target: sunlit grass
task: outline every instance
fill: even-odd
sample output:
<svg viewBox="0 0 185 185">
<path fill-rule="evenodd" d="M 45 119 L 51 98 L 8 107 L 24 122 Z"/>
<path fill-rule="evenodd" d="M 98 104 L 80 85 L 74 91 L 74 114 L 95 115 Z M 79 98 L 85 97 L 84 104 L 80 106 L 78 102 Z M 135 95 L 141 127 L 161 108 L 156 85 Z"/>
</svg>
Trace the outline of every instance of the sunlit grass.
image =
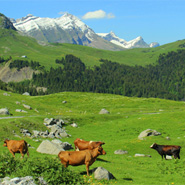
<svg viewBox="0 0 185 185">
<path fill-rule="evenodd" d="M 185 174 L 184 148 L 185 146 L 185 128 L 184 124 L 185 116 L 185 104 L 183 101 L 179 102 L 175 101 L 150 98 L 133 98 L 107 94 L 64 92 L 52 95 L 32 97 L 12 93 L 9 97 L 3 95 L 4 91 L 0 91 L 0 96 L 1 108 L 7 107 L 10 110 L 11 116 L 26 116 L 22 118 L 4 119 L 0 119 L 0 132 L 1 134 L 0 151 L 5 151 L 8 149 L 3 147 L 3 139 L 7 137 L 11 139 L 19 139 L 12 135 L 12 129 L 17 134 L 28 141 L 28 143 L 34 148 L 30 148 L 30 157 L 41 157 L 48 154 L 41 154 L 35 151 L 44 138 L 39 138 L 37 142 L 29 138 L 24 138 L 20 133 L 20 125 L 31 131 L 34 129 L 44 131 L 47 129 L 43 123 L 44 118 L 48 117 L 61 118 L 68 121 L 65 126 L 66 131 L 72 136 L 68 138 L 62 138 L 62 142 L 68 142 L 74 146 L 73 142 L 77 137 L 87 140 L 100 140 L 106 142 L 103 147 L 107 154 L 103 156 L 99 156 L 96 162 L 90 168 L 90 170 L 100 166 L 106 169 L 114 175 L 116 179 L 108 181 L 96 181 L 92 173 L 90 177 L 83 177 L 92 184 L 133 184 L 137 185 L 144 184 L 156 184 L 160 185 L 169 184 L 182 184 Z M 160 155 L 154 150 L 150 149 L 150 145 L 155 142 L 161 144 L 176 144 L 182 146 L 181 155 L 181 160 L 162 160 Z M 138 140 L 138 135 L 144 130 L 149 128 L 156 130 L 163 135 L 150 137 L 143 140 Z M 27 104 L 34 108 L 26 113 L 17 113 L 14 109 L 23 108 L 22 103 Z M 68 166 L 69 169 L 76 172 L 86 174 L 86 167 L 83 165 L 78 167 Z M 114 154 L 114 151 L 119 149 L 126 150 L 129 154 L 119 155 Z M 111 113 L 106 115 L 100 115 L 99 113 L 102 108 L 106 109 Z M 153 157 L 133 157 L 137 153 L 150 155 Z M 78 128 L 74 128 L 69 125 L 74 122 L 78 124 Z M 17 106 L 16 101 L 22 102 Z M 35 107 L 39 112 L 34 111 Z M 166 140 L 167 136 L 171 140 Z M 61 103 L 65 100 L 67 103 Z M 15 157 L 19 157 L 18 153 Z M 33 115 L 35 117 L 28 117 Z"/>
</svg>

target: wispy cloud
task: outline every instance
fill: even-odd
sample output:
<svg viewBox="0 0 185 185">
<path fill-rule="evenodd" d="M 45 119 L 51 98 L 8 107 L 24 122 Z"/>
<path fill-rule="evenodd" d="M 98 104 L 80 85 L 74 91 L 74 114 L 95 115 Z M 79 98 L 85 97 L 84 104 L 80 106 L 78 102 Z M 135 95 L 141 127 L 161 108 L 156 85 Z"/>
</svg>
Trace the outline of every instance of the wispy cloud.
<svg viewBox="0 0 185 185">
<path fill-rule="evenodd" d="M 84 19 L 101 19 L 106 18 L 110 19 L 115 18 L 115 15 L 111 13 L 106 13 L 105 11 L 101 10 L 96 10 L 98 11 L 88 12 L 81 18 Z"/>
</svg>

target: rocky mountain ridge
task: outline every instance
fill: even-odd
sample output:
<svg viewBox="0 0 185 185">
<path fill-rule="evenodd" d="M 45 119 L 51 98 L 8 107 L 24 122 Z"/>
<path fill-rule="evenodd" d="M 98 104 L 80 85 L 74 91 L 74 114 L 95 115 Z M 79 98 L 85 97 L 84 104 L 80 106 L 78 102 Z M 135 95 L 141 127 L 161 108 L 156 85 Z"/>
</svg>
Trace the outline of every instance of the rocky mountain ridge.
<svg viewBox="0 0 185 185">
<path fill-rule="evenodd" d="M 15 28 L 25 34 L 35 38 L 40 42 L 66 43 L 76 44 L 93 47 L 101 49 L 110 50 L 121 50 L 133 48 L 142 48 L 155 47 L 159 45 L 158 43 L 154 44 L 147 44 L 140 36 L 130 41 L 126 41 L 118 37 L 112 32 L 105 34 L 99 34 L 95 33 L 92 29 L 75 16 L 67 13 L 62 16 L 58 18 L 43 18 L 34 16 L 29 14 L 25 17 L 16 20 L 12 19 L 11 20 Z"/>
</svg>

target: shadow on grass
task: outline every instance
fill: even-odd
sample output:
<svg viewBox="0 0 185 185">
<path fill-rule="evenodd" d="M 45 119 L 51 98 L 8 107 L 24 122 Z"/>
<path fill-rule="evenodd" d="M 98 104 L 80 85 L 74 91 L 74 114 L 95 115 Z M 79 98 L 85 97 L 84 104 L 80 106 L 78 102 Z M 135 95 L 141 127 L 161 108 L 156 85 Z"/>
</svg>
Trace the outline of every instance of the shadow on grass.
<svg viewBox="0 0 185 185">
<path fill-rule="evenodd" d="M 133 179 L 131 178 L 123 178 L 123 180 L 129 181 L 133 181 Z"/>
<path fill-rule="evenodd" d="M 100 158 L 97 158 L 96 161 L 107 162 L 105 163 L 109 163 L 111 162 Z"/>
</svg>

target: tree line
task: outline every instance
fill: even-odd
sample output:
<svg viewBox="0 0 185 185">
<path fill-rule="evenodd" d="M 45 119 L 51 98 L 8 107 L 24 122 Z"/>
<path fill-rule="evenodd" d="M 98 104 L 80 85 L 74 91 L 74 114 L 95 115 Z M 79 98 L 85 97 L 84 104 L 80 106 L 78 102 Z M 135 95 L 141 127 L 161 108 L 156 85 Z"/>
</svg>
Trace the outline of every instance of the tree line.
<svg viewBox="0 0 185 185">
<path fill-rule="evenodd" d="M 26 60 L 20 60 L 19 59 L 12 61 L 9 65 L 9 67 L 10 69 L 15 68 L 19 71 L 21 69 L 25 67 L 30 67 L 34 70 L 43 70 L 44 68 L 44 66 L 41 66 L 39 63 L 39 62 L 32 61 L 30 62 Z"/>
<path fill-rule="evenodd" d="M 51 67 L 49 71 L 44 70 L 43 72 L 39 73 L 34 73 L 31 81 L 29 81 L 18 83 L 12 83 L 11 86 L 16 92 L 23 91 L 23 88 L 30 88 L 27 90 L 32 91 L 31 95 L 44 94 L 48 94 L 60 92 L 64 91 L 85 92 L 107 93 L 116 94 L 133 97 L 149 97 L 169 99 L 176 100 L 185 100 L 185 50 L 179 50 L 176 52 L 173 51 L 166 54 L 161 54 L 158 59 L 157 63 L 155 65 L 139 66 L 129 66 L 121 64 L 104 59 L 100 59 L 101 65 L 92 67 L 94 68 L 86 67 L 85 64 L 80 59 L 72 55 L 66 55 L 65 58 L 55 60 L 57 61 L 55 62 L 62 66 L 55 69 Z M 35 87 L 47 87 L 47 92 L 39 91 L 38 93 Z"/>
</svg>

